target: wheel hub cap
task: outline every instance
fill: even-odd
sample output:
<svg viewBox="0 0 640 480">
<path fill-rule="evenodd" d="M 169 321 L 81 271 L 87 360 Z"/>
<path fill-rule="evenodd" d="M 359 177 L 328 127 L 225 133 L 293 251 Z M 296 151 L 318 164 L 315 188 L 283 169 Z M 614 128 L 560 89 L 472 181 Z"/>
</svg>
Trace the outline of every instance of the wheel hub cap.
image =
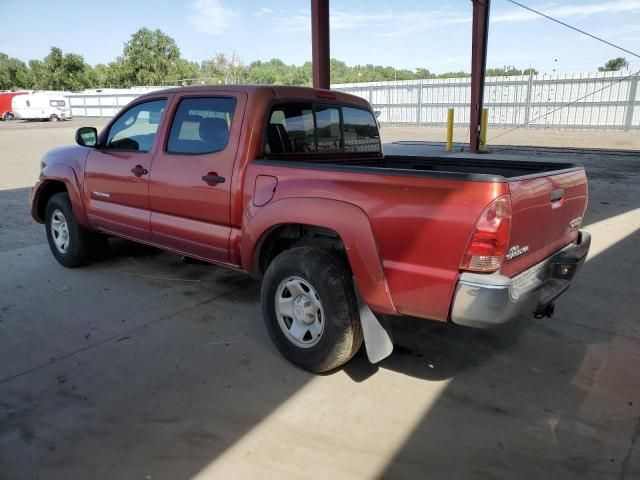
<svg viewBox="0 0 640 480">
<path fill-rule="evenodd" d="M 61 253 L 65 254 L 69 246 L 69 238 L 70 236 L 67 222 L 65 217 L 61 210 L 56 209 L 53 213 L 51 219 L 51 224 L 50 229 L 54 244 L 57 250 Z"/>
<path fill-rule="evenodd" d="M 306 295 L 298 295 L 294 301 L 294 314 L 295 320 L 299 321 L 308 325 L 312 323 L 315 319 L 316 313 L 314 309 L 310 298 Z"/>
<path fill-rule="evenodd" d="M 309 282 L 299 277 L 288 277 L 279 284 L 275 296 L 275 311 L 278 323 L 285 336 L 290 342 L 299 347 L 308 348 L 316 344 L 321 338 L 324 328 L 324 313 L 322 303 L 318 294 Z"/>
</svg>

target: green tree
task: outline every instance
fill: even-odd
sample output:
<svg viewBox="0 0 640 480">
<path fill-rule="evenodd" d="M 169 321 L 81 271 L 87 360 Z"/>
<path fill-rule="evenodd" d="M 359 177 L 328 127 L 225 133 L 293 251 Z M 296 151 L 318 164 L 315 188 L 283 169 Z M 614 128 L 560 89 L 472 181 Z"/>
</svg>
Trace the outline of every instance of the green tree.
<svg viewBox="0 0 640 480">
<path fill-rule="evenodd" d="M 96 76 L 91 67 L 86 63 L 81 55 L 70 53 L 64 54 L 60 48 L 52 47 L 49 54 L 42 60 L 31 60 L 29 63 L 31 74 L 31 86 L 36 89 L 53 90 L 80 90 L 94 86 L 96 82 Z"/>
<path fill-rule="evenodd" d="M 431 79 L 436 77 L 436 75 L 430 72 L 428 69 L 419 67 L 415 69 L 414 78 L 419 79 Z"/>
<path fill-rule="evenodd" d="M 214 57 L 204 60 L 201 65 L 201 74 L 205 81 L 209 83 L 224 83 L 226 84 L 241 83 L 246 80 L 247 73 L 244 64 L 237 51 L 233 51 L 229 56 L 222 53 L 216 53 Z"/>
<path fill-rule="evenodd" d="M 166 81 L 171 81 L 177 84 L 178 83 L 191 84 L 198 80 L 201 76 L 201 72 L 199 64 L 196 62 L 192 62 L 185 59 L 179 59 L 169 73 L 169 77 Z"/>
<path fill-rule="evenodd" d="M 490 68 L 486 70 L 486 76 L 492 77 L 495 76 L 503 76 L 522 75 L 522 71 L 514 67 L 516 66 L 506 66 L 501 68 Z"/>
<path fill-rule="evenodd" d="M 255 61 L 250 64 L 246 70 L 246 79 L 249 83 L 262 84 L 308 85 L 310 82 L 311 70 L 306 68 L 305 65 L 299 67 L 294 65 L 287 65 L 281 59 L 273 58 L 267 62 Z"/>
<path fill-rule="evenodd" d="M 93 67 L 93 73 L 95 77 L 95 85 L 93 86 L 100 87 L 110 87 L 108 80 L 109 72 L 109 66 L 104 64 L 98 64 Z"/>
<path fill-rule="evenodd" d="M 130 40 L 124 44 L 123 54 L 108 66 L 107 81 L 120 86 L 129 87 L 136 85 L 160 85 L 164 83 L 178 80 L 175 76 L 190 75 L 195 72 L 194 65 L 181 59 L 180 51 L 174 39 L 159 30 L 152 31 L 146 28 L 141 28 L 131 36 Z"/>
<path fill-rule="evenodd" d="M 602 72 L 609 71 L 618 71 L 624 68 L 628 68 L 628 63 L 624 57 L 617 57 L 610 60 L 606 62 L 604 66 L 598 68 L 598 71 Z"/>
<path fill-rule="evenodd" d="M 7 54 L 0 52 L 0 89 L 4 90 L 25 88 L 29 88 L 31 84 L 30 72 L 25 63 L 16 58 L 9 57 Z"/>
<path fill-rule="evenodd" d="M 463 78 L 471 76 L 468 72 L 460 71 L 456 72 L 447 72 L 440 74 L 437 75 L 437 78 L 447 79 L 448 78 Z"/>
<path fill-rule="evenodd" d="M 508 76 L 533 75 L 537 75 L 538 71 L 533 68 L 528 68 L 523 70 L 519 69 L 512 65 L 508 65 L 501 68 L 490 68 L 486 70 L 486 76 L 492 77 L 493 76 Z"/>
</svg>

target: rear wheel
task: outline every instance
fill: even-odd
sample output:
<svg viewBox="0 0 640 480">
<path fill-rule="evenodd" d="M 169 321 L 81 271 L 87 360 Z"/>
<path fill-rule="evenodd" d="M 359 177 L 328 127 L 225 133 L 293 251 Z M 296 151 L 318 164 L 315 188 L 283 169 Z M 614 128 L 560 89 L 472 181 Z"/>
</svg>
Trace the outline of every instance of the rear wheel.
<svg viewBox="0 0 640 480">
<path fill-rule="evenodd" d="M 268 268 L 263 279 L 261 291 L 263 315 L 270 335 L 280 352 L 289 360 L 307 370 L 314 372 L 324 372 L 337 368 L 350 360 L 362 345 L 362 334 L 356 300 L 350 273 L 341 260 L 330 251 L 313 247 L 300 247 L 286 251 L 275 258 Z"/>
<path fill-rule="evenodd" d="M 108 248 L 108 242 L 107 238 L 99 234 L 87 231 L 76 220 L 73 214 L 71 203 L 67 193 L 57 193 L 50 198 L 47 204 L 45 215 L 46 234 L 51 251 L 58 262 L 67 268 L 73 268 L 88 264 L 92 260 L 105 253 Z"/>
<path fill-rule="evenodd" d="M 5 121 L 9 121 L 14 119 L 15 118 L 13 113 L 9 112 L 5 112 L 3 116 L 3 120 Z"/>
<path fill-rule="evenodd" d="M 53 114 L 49 117 L 49 121 L 52 122 L 56 122 L 60 119 L 59 118 L 57 115 Z"/>
</svg>

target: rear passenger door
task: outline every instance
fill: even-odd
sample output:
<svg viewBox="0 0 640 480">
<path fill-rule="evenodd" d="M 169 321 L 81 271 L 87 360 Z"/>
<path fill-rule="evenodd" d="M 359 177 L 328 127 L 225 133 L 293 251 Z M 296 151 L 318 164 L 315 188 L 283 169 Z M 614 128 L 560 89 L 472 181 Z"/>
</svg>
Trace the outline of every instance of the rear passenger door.
<svg viewBox="0 0 640 480">
<path fill-rule="evenodd" d="M 166 141 L 154 156 L 149 183 L 149 197 L 151 213 L 151 233 L 152 241 L 187 255 L 221 263 L 229 263 L 230 209 L 232 172 L 237 152 L 243 113 L 246 100 L 244 94 L 217 92 L 213 94 L 184 95 L 175 98 L 169 113 L 170 122 Z"/>
</svg>

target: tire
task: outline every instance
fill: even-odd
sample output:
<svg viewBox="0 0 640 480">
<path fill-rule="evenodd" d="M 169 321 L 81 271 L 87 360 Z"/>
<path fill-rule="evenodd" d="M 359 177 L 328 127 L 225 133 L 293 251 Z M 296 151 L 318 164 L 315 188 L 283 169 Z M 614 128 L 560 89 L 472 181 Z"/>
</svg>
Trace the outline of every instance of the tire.
<svg viewBox="0 0 640 480">
<path fill-rule="evenodd" d="M 333 252 L 315 247 L 298 247 L 281 253 L 270 264 L 263 278 L 261 289 L 263 317 L 272 340 L 285 358 L 308 371 L 317 373 L 332 370 L 348 362 L 357 352 L 362 344 L 363 338 L 351 274 L 342 261 Z M 276 301 L 282 302 L 283 307 L 276 307 Z M 293 316 L 282 315 L 285 311 Z"/>
<path fill-rule="evenodd" d="M 108 248 L 108 242 L 107 238 L 99 234 L 85 230 L 75 219 L 68 193 L 57 193 L 50 198 L 47 204 L 45 212 L 45 222 L 47 239 L 51 250 L 57 261 L 62 265 L 69 268 L 74 268 L 89 264 L 93 260 L 105 253 Z"/>
<path fill-rule="evenodd" d="M 3 120 L 5 121 L 9 121 L 14 119 L 15 118 L 13 114 L 10 112 L 5 112 L 5 113 L 3 116 Z"/>
<path fill-rule="evenodd" d="M 52 122 L 58 122 L 59 118 L 54 114 L 53 114 L 49 117 L 49 121 Z"/>
</svg>

